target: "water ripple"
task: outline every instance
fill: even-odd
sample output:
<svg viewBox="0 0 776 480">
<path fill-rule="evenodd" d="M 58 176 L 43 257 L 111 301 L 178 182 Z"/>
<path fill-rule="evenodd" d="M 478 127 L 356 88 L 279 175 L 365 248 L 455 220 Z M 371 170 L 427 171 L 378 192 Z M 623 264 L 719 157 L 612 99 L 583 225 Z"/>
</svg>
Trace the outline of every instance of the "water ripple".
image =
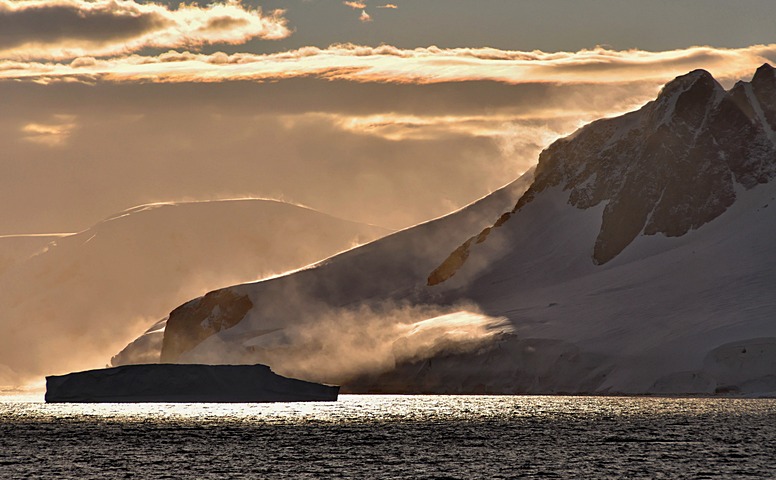
<svg viewBox="0 0 776 480">
<path fill-rule="evenodd" d="M 36 397 L 2 397 L 0 404 L 0 479 L 33 478 L 92 479 L 101 478 L 171 478 L 223 479 L 240 478 L 409 478 L 432 479 L 505 478 L 671 478 L 773 478 L 776 461 L 776 399 L 738 399 L 494 396 L 373 396 L 343 395 L 337 403 L 241 404 L 44 404 Z"/>
</svg>

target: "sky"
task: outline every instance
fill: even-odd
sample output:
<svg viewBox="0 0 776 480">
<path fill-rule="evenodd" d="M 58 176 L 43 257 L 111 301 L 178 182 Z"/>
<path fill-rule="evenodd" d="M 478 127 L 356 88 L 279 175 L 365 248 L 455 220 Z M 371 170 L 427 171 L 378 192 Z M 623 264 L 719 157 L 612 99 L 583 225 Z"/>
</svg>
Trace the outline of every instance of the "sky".
<svg viewBox="0 0 776 480">
<path fill-rule="evenodd" d="M 504 185 L 535 164 L 540 149 L 591 120 L 632 110 L 655 96 L 663 82 L 695 68 L 708 68 L 726 87 L 749 77 L 759 64 L 776 61 L 775 2 L 763 0 L 725 1 L 721 0 L 643 1 L 619 0 L 433 0 L 393 1 L 275 0 L 211 4 L 120 0 L 0 0 L 0 169 L 0 235 L 78 232 L 117 212 L 145 203 L 234 198 L 275 198 L 308 206 L 343 218 L 398 229 L 447 213 Z"/>
<path fill-rule="evenodd" d="M 740 2 L 728 0 L 522 0 L 413 0 L 350 2 L 351 7 L 343 2 L 320 0 L 277 0 L 259 3 L 267 9 L 286 9 L 290 28 L 295 29 L 294 34 L 271 45 L 262 46 L 251 44 L 250 48 L 262 48 L 273 51 L 311 45 L 324 47 L 334 43 L 353 43 L 371 45 L 383 43 L 402 48 L 436 45 L 443 48 L 486 46 L 508 50 L 576 51 L 604 44 L 620 49 L 668 50 L 699 45 L 741 47 L 773 41 L 773 16 L 776 12 L 776 5 L 768 0 L 745 0 Z M 372 22 L 357 22 L 363 10 L 370 16 Z M 390 4 L 398 8 L 380 8 Z M 352 8 L 361 3 L 366 8 Z"/>
</svg>

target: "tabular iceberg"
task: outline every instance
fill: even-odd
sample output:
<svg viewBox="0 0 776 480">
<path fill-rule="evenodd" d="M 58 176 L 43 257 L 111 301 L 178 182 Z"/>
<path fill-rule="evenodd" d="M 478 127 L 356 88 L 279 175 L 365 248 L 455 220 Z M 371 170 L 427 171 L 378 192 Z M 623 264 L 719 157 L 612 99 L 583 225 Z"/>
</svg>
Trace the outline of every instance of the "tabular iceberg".
<svg viewBox="0 0 776 480">
<path fill-rule="evenodd" d="M 66 375 L 46 377 L 46 403 L 118 403 L 151 402 L 220 402 L 237 403 L 272 402 L 337 401 L 339 387 L 324 385 L 285 377 L 275 374 L 267 365 L 147 364 L 143 365 L 130 365 L 71 373 Z"/>
</svg>

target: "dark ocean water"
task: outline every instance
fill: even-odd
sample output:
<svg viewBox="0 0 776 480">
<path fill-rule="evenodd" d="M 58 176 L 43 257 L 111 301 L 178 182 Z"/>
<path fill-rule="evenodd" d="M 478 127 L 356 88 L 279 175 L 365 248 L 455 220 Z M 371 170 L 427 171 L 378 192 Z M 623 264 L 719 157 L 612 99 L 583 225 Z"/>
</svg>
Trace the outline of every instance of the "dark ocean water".
<svg viewBox="0 0 776 480">
<path fill-rule="evenodd" d="M 0 396 L 0 479 L 187 478 L 205 479 L 260 478 L 415 478 L 430 479 L 519 478 L 665 479 L 776 478 L 776 399 L 711 399 L 615 397 L 441 396 L 343 396 L 335 403 L 293 404 L 166 404 L 46 405 L 39 396 Z"/>
</svg>

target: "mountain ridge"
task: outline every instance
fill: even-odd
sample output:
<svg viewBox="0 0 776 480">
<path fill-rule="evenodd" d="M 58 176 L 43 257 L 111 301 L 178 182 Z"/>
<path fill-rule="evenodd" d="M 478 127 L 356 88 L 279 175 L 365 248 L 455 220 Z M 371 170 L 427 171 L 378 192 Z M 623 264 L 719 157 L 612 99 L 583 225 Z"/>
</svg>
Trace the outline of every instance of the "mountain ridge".
<svg viewBox="0 0 776 480">
<path fill-rule="evenodd" d="M 666 84 L 656 99 L 636 111 L 614 118 L 597 120 L 551 145 L 540 154 L 534 183 L 511 211 L 506 213 L 492 228 L 497 228 L 545 189 L 558 185 L 570 192 L 569 203 L 585 210 L 606 201 L 601 230 L 592 256 L 595 263 L 604 264 L 622 252 L 639 234 L 680 236 L 716 218 L 735 201 L 734 183 L 724 174 L 727 169 L 734 177 L 736 182 L 748 189 L 771 180 L 776 173 L 776 165 L 771 160 L 776 154 L 776 104 L 770 99 L 776 96 L 776 70 L 767 63 L 758 68 L 751 82 L 739 82 L 727 93 L 706 70 L 695 70 Z M 428 286 L 437 285 L 454 274 L 468 255 L 474 238 L 478 244 L 486 241 L 487 229 L 465 243 L 428 276 Z M 757 162 L 739 163 L 739 159 L 753 159 Z M 649 165 L 649 169 L 637 169 L 632 166 Z M 761 109 L 762 102 L 774 108 Z M 751 148 L 741 147 L 742 139 Z"/>
<path fill-rule="evenodd" d="M 763 65 L 749 82 L 740 82 L 726 93 L 706 71 L 693 71 L 667 84 L 656 99 L 637 111 L 591 123 L 544 150 L 530 185 L 500 211 L 508 195 L 468 218 L 461 213 L 406 230 L 285 277 L 226 288 L 224 304 L 191 316 L 184 307 L 168 325 L 164 341 L 196 337 L 164 361 L 268 363 L 284 374 L 316 381 L 342 383 L 346 391 L 400 391 L 406 393 L 759 393 L 776 392 L 776 378 L 765 373 L 776 357 L 776 325 L 771 321 L 772 295 L 776 282 L 776 251 L 769 240 L 776 235 L 775 199 L 776 148 L 769 130 L 776 106 L 776 77 L 771 66 Z M 240 300 L 246 311 L 222 319 L 219 313 Z M 220 326 L 201 339 L 186 325 Z"/>
</svg>

